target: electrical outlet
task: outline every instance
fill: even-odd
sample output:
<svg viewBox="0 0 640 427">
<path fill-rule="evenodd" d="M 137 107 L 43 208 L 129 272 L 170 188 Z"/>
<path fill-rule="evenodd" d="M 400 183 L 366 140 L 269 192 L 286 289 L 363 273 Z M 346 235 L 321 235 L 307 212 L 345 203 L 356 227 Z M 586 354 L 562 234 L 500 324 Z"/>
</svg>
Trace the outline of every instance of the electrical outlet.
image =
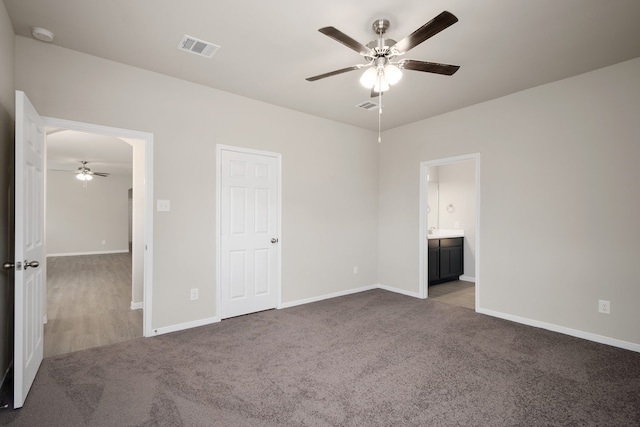
<svg viewBox="0 0 640 427">
<path fill-rule="evenodd" d="M 359 273 L 358 266 L 354 266 L 353 269 L 353 274 L 356 275 Z"/>
<path fill-rule="evenodd" d="M 198 300 L 199 296 L 198 288 L 192 288 L 190 291 L 190 300 L 195 301 L 193 300 Z"/>
<path fill-rule="evenodd" d="M 610 305 L 610 301 L 603 300 L 599 300 L 598 303 L 598 309 L 599 313 L 608 314 L 610 314 L 610 309 L 611 309 Z"/>
</svg>

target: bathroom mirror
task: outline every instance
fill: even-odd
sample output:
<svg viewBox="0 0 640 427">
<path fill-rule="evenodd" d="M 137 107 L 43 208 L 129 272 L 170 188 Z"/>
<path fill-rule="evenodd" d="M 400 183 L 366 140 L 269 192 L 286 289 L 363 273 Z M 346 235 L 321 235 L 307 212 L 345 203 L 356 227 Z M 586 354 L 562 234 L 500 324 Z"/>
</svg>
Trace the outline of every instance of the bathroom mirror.
<svg viewBox="0 0 640 427">
<path fill-rule="evenodd" d="M 429 181 L 427 187 L 428 195 L 427 224 L 428 229 L 434 228 L 439 229 L 439 186 L 438 182 Z"/>
</svg>

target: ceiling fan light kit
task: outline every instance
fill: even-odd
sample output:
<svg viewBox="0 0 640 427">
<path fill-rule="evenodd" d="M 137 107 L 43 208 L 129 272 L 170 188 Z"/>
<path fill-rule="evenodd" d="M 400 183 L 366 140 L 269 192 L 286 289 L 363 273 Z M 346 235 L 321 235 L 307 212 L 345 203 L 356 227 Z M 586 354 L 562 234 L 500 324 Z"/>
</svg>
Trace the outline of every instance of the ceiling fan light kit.
<svg viewBox="0 0 640 427">
<path fill-rule="evenodd" d="M 376 81 L 378 78 L 378 70 L 375 68 L 368 68 L 362 75 L 360 79 L 360 82 L 365 88 L 370 89 L 375 85 Z"/>
<path fill-rule="evenodd" d="M 383 72 L 384 76 L 389 84 L 394 85 L 399 82 L 402 77 L 402 72 L 397 66 L 392 64 L 389 64 L 384 67 Z"/>
<path fill-rule="evenodd" d="M 378 65 L 368 68 L 362 75 L 359 82 L 366 88 L 372 90 L 376 93 L 384 92 L 389 90 L 390 86 L 398 83 L 402 77 L 402 71 L 397 66 L 390 63 L 385 64 L 387 65 Z M 383 60 L 386 58 L 379 58 L 379 60 Z"/>
</svg>

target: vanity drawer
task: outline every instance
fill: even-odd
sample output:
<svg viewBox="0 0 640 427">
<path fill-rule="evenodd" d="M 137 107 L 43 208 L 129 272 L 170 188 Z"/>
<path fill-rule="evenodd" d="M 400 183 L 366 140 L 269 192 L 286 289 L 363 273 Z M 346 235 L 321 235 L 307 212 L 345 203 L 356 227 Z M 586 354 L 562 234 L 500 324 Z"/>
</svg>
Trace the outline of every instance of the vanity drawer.
<svg viewBox="0 0 640 427">
<path fill-rule="evenodd" d="M 440 239 L 440 247 L 451 247 L 462 246 L 463 244 L 463 240 L 462 236 L 457 238 L 450 238 Z"/>
<path fill-rule="evenodd" d="M 440 239 L 428 239 L 428 248 L 439 248 L 440 243 Z"/>
</svg>

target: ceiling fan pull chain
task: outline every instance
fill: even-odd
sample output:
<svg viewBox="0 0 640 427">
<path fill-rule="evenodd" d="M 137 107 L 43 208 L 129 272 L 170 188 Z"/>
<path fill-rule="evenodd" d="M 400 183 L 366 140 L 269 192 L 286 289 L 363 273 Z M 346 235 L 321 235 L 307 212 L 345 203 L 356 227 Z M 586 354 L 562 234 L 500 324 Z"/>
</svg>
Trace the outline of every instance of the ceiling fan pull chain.
<svg viewBox="0 0 640 427">
<path fill-rule="evenodd" d="M 381 143 L 381 125 L 382 105 L 382 92 L 379 92 L 379 107 L 378 126 L 379 135 L 378 138 L 378 143 Z"/>
</svg>

